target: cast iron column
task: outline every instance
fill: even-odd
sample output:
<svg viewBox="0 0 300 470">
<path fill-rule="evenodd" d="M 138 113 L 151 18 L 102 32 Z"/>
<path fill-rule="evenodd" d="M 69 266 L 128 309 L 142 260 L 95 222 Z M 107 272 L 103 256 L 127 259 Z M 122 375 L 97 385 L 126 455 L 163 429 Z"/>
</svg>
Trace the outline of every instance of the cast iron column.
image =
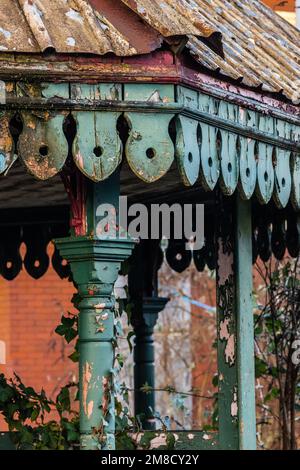
<svg viewBox="0 0 300 470">
<path fill-rule="evenodd" d="M 155 410 L 155 391 L 152 390 L 146 393 L 140 390 L 146 383 L 150 388 L 154 389 L 155 385 L 155 365 L 154 348 L 153 331 L 157 321 L 159 313 L 163 310 L 169 299 L 158 297 L 158 286 L 157 273 L 163 262 L 163 255 L 160 245 L 160 240 L 142 240 L 136 247 L 131 259 L 129 275 L 129 297 L 132 304 L 132 315 L 131 322 L 133 326 L 135 334 L 134 355 L 134 383 L 135 393 L 134 397 L 135 409 L 135 415 L 141 415 L 141 420 L 144 430 L 155 429 L 155 420 L 153 414 Z"/>
<path fill-rule="evenodd" d="M 119 175 L 114 175 L 103 183 L 89 184 L 87 190 L 86 210 L 87 218 L 87 232 L 85 236 L 72 236 L 68 238 L 56 240 L 56 245 L 62 257 L 67 260 L 70 264 L 74 282 L 78 290 L 79 298 L 77 304 L 79 311 L 79 349 L 80 357 L 79 370 L 80 420 L 81 450 L 95 450 L 100 449 L 111 450 L 115 448 L 115 436 L 114 387 L 112 370 L 114 365 L 114 340 L 115 336 L 114 323 L 115 300 L 113 294 L 113 290 L 122 262 L 129 257 L 134 246 L 134 242 L 130 238 L 102 239 L 97 230 L 97 209 L 101 203 L 111 204 L 117 209 L 119 190 Z"/>
<path fill-rule="evenodd" d="M 146 393 L 140 389 L 146 384 L 153 389 L 155 388 L 155 356 L 153 334 L 154 328 L 157 322 L 159 314 L 164 308 L 169 299 L 156 297 L 144 298 L 141 308 L 141 313 L 133 322 L 135 335 L 134 352 L 134 375 L 135 393 L 134 397 L 135 411 L 135 415 L 142 415 L 141 421 L 144 429 L 149 430 L 155 429 L 155 419 L 153 415 L 155 408 L 155 391 L 153 390 Z"/>
</svg>

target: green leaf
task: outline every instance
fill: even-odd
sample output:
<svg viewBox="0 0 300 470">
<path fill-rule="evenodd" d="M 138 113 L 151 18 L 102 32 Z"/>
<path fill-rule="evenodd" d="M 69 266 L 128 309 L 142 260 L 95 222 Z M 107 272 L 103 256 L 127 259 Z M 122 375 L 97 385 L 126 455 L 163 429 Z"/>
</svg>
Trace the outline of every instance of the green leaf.
<svg viewBox="0 0 300 470">
<path fill-rule="evenodd" d="M 70 355 L 68 357 L 71 361 L 75 363 L 79 362 L 79 352 L 77 351 L 75 351 Z"/>
<path fill-rule="evenodd" d="M 261 359 L 257 357 L 255 357 L 255 377 L 258 378 L 264 375 L 267 375 L 268 371 L 268 364 L 264 361 Z"/>
<path fill-rule="evenodd" d="M 71 407 L 70 396 L 70 392 L 68 387 L 63 387 L 58 395 L 56 399 L 56 402 L 60 411 L 60 412 L 69 411 L 70 411 Z"/>
<path fill-rule="evenodd" d="M 40 408 L 38 407 L 37 407 L 32 411 L 30 419 L 32 420 L 30 421 L 36 421 L 36 420 L 38 417 L 40 412 Z"/>
<path fill-rule="evenodd" d="M 66 329 L 64 325 L 60 325 L 55 329 L 55 333 L 56 333 L 61 336 L 64 336 L 66 331 Z"/>
<path fill-rule="evenodd" d="M 280 390 L 278 388 L 274 387 L 264 398 L 264 403 L 266 403 L 271 400 L 274 399 L 278 399 L 278 398 L 280 394 Z"/>
<path fill-rule="evenodd" d="M 167 433 L 166 443 L 167 445 L 167 450 L 174 450 L 176 441 L 174 434 L 170 433 Z"/>
<path fill-rule="evenodd" d="M 149 449 L 151 445 L 151 441 L 156 438 L 156 433 L 152 431 L 145 431 L 140 441 L 140 445 L 145 449 Z"/>
<path fill-rule="evenodd" d="M 75 329 L 71 328 L 72 329 L 68 329 L 65 333 L 65 335 L 64 335 L 67 342 L 68 343 L 70 343 L 76 336 L 77 338 L 78 333 Z"/>
</svg>

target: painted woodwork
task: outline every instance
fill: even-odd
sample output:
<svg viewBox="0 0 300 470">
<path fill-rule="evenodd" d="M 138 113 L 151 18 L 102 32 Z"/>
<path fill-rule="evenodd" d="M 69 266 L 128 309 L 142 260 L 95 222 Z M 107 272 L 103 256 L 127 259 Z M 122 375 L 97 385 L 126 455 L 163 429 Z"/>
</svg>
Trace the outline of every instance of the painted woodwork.
<svg viewBox="0 0 300 470">
<path fill-rule="evenodd" d="M 63 124 L 68 111 L 52 112 L 46 108 L 46 110 L 34 113 L 30 111 L 23 110 L 20 112 L 23 128 L 18 140 L 18 152 L 28 171 L 36 178 L 42 180 L 46 180 L 56 175 L 63 167 L 68 154 L 68 144 L 63 132 Z M 22 98 L 26 97 L 33 100 L 40 97 L 47 98 L 58 98 L 67 99 L 69 95 L 69 87 L 65 84 L 60 85 L 50 84 L 28 84 L 18 83 L 16 92 L 18 97 Z"/>
<path fill-rule="evenodd" d="M 0 112 L 0 174 L 7 172 L 16 158 L 15 151 L 15 147 L 12 135 L 11 135 L 9 127 L 10 121 L 14 115 L 11 113 Z"/>
<path fill-rule="evenodd" d="M 102 181 L 110 176 L 118 167 L 121 161 L 122 155 L 122 144 L 117 132 L 117 121 L 119 117 L 119 113 L 86 112 L 72 112 L 77 125 L 78 130 L 73 145 L 73 152 L 74 160 L 77 166 L 82 173 L 93 181 L 97 182 Z"/>
<path fill-rule="evenodd" d="M 207 450 L 218 450 L 218 439 L 216 433 L 200 431 L 170 431 L 168 434 L 173 436 L 175 441 L 174 448 L 175 451 L 186 451 L 187 449 L 192 451 Z M 165 432 L 159 431 L 155 431 L 155 438 L 152 442 L 152 450 L 161 450 L 161 446 L 167 446 L 166 438 L 167 436 Z M 1 432 L 0 437 L 0 450 L 16 450 L 14 445 L 8 432 Z M 140 438 L 142 438 L 144 433 L 140 431 Z"/>
<path fill-rule="evenodd" d="M 292 177 L 291 201 L 292 204 L 295 210 L 298 211 L 300 210 L 300 153 L 293 153 L 291 157 Z"/>
<path fill-rule="evenodd" d="M 2 227 L 0 233 L 0 272 L 3 277 L 7 280 L 11 281 L 15 279 L 21 271 L 23 262 L 20 254 L 21 236 L 21 226 L 12 226 L 10 227 Z"/>
<path fill-rule="evenodd" d="M 192 260 L 192 253 L 190 249 L 186 249 L 187 240 L 184 239 L 180 240 L 174 240 L 170 239 L 168 245 L 166 252 L 166 259 L 169 265 L 172 269 L 178 273 L 182 273 L 188 268 Z"/>
<path fill-rule="evenodd" d="M 239 150 L 239 143 L 237 135 L 227 131 L 223 130 L 219 134 L 221 151 L 220 149 L 220 160 L 221 174 L 220 185 L 224 194 L 228 195 L 232 195 L 237 187 L 239 176 L 239 162 L 238 158 Z M 224 101 L 219 104 L 219 109 L 218 111 L 221 118 L 227 120 L 236 121 L 238 108 L 234 105 Z"/>
<path fill-rule="evenodd" d="M 169 114 L 155 116 L 155 120 L 151 115 L 142 113 L 138 114 L 126 113 L 126 119 L 128 120 L 130 131 L 125 150 L 128 164 L 135 175 L 139 177 L 143 182 L 150 183 L 156 181 L 166 174 L 173 162 L 174 158 L 174 147 L 169 135 L 168 128 L 173 115 Z M 152 136 L 156 136 L 154 140 Z"/>
<path fill-rule="evenodd" d="M 265 204 L 269 202 L 272 196 L 274 185 L 274 172 L 273 161 L 275 150 L 269 145 L 263 142 L 259 142 L 256 147 L 257 171 L 257 177 L 256 194 L 261 203 Z M 258 125 L 259 129 L 263 132 L 267 132 L 268 122 L 266 116 L 260 116 Z"/>
<path fill-rule="evenodd" d="M 213 190 L 217 184 L 220 174 L 220 139 L 216 128 L 200 121 L 199 139 L 200 145 L 200 156 L 201 160 L 200 181 L 206 190 Z M 207 95 L 199 95 L 199 110 L 206 113 L 214 113 L 215 108 L 214 103 L 216 102 Z"/>
<path fill-rule="evenodd" d="M 288 203 L 291 193 L 292 177 L 290 169 L 291 165 L 290 158 L 291 160 L 291 152 L 280 148 L 275 151 L 275 166 L 274 170 L 275 174 L 274 193 L 274 199 L 278 208 L 285 208 Z M 284 138 L 290 138 L 291 130 L 291 125 L 282 121 L 278 121 L 276 126 L 278 135 Z"/>
<path fill-rule="evenodd" d="M 257 165 L 255 152 L 256 146 L 255 140 L 249 137 L 239 136 L 238 139 L 237 146 L 239 166 L 239 181 L 238 185 L 240 194 L 243 199 L 247 200 L 251 198 L 255 189 L 257 177 Z M 239 106 L 238 116 L 238 120 L 242 125 L 255 128 L 256 124 L 256 113 L 253 111 L 240 107 Z"/>
<path fill-rule="evenodd" d="M 225 208 L 221 199 L 218 214 L 217 244 L 218 248 L 217 263 L 217 313 L 218 355 L 218 379 L 219 443 L 220 449 L 237 449 L 250 450 L 256 448 L 254 362 L 254 338 L 252 300 L 252 242 L 251 219 L 251 204 L 237 197 L 236 206 L 231 203 Z M 230 224 L 228 217 L 233 217 Z"/>
<path fill-rule="evenodd" d="M 38 231 L 35 226 L 29 226 L 31 225 L 23 227 L 23 239 L 27 247 L 27 248 L 23 263 L 26 270 L 29 275 L 35 279 L 41 278 L 47 271 L 50 263 L 49 256 L 47 252 L 47 248 L 49 241 L 50 236 L 49 235 L 47 226 L 41 226 Z"/>
<path fill-rule="evenodd" d="M 42 112 L 37 115 L 27 112 L 22 112 L 21 116 L 24 126 L 24 130 L 19 137 L 18 150 L 27 169 L 32 175 L 41 180 L 46 180 L 56 175 L 63 167 L 68 154 L 68 143 L 62 131 L 64 121 L 66 114 L 60 114 L 54 115 L 48 112 Z"/>
<path fill-rule="evenodd" d="M 200 139 L 201 135 L 201 130 L 197 121 L 188 117 L 178 116 L 176 120 L 176 135 L 175 154 L 179 172 L 183 182 L 187 186 L 193 186 L 199 178 L 200 164 L 200 147 L 201 143 Z M 193 90 L 177 87 L 177 100 L 180 105 L 194 109 L 198 109 L 198 93 Z"/>
<path fill-rule="evenodd" d="M 291 257 L 296 258 L 298 256 L 300 248 L 300 215 L 298 214 L 297 214 L 296 218 L 292 212 L 287 219 L 287 229 L 285 238 L 286 244 L 286 246 Z"/>
<path fill-rule="evenodd" d="M 199 182 L 205 190 L 212 191 L 219 182 L 223 194 L 232 195 L 237 186 L 242 198 L 247 200 L 251 198 L 255 190 L 261 204 L 266 204 L 273 198 L 279 210 L 286 207 L 290 200 L 296 210 L 300 207 L 299 170 L 299 138 L 300 126 L 297 118 L 291 119 L 283 113 L 275 117 L 273 112 L 269 114 L 261 111 L 260 106 L 247 108 L 224 99 L 180 86 L 165 84 L 124 84 L 104 83 L 100 84 L 30 83 L 17 82 L 14 93 L 10 93 L 9 108 L 1 113 L 2 138 L 0 145 L 0 171 L 7 171 L 15 157 L 14 140 L 18 140 L 18 153 L 29 171 L 38 179 L 47 179 L 61 171 L 69 153 L 83 174 L 94 182 L 106 180 L 119 166 L 124 153 L 132 170 L 142 181 L 152 183 L 165 175 L 173 164 L 175 155 L 179 173 L 184 185 L 192 186 Z M 11 139 L 10 124 L 13 113 L 14 108 L 22 116 L 23 126 L 17 139 Z M 67 121 L 72 116 L 74 120 L 73 135 L 66 135 Z M 118 134 L 122 127 L 122 136 Z M 126 147 L 123 153 L 122 144 Z"/>
<path fill-rule="evenodd" d="M 125 149 L 128 164 L 134 173 L 143 181 L 149 183 L 156 181 L 166 174 L 173 162 L 174 158 L 174 147 L 169 134 L 169 124 L 174 115 L 169 113 L 163 114 L 157 114 L 154 120 L 152 115 L 147 113 L 142 112 L 138 114 L 134 113 L 126 113 L 125 116 L 129 126 L 129 134 Z M 163 104 L 174 102 L 174 87 L 169 85 L 163 85 L 155 86 L 147 84 L 137 87 L 129 84 L 124 86 L 124 91 L 125 101 L 145 102 L 149 105 L 156 103 Z"/>
<path fill-rule="evenodd" d="M 194 120 L 180 115 L 176 120 L 176 158 L 179 172 L 183 182 L 187 186 L 193 186 L 196 182 L 198 180 L 200 167 L 199 132 L 199 124 Z"/>
<path fill-rule="evenodd" d="M 122 144 L 117 131 L 117 123 L 120 113 L 114 112 L 97 112 L 73 111 L 72 115 L 74 116 L 76 123 L 77 130 L 73 145 L 73 157 L 77 166 L 82 173 L 93 181 L 103 181 L 115 172 L 121 162 L 122 156 Z M 74 84 L 71 88 L 71 97 L 74 99 L 86 99 L 91 101 L 100 100 L 109 100 L 111 101 L 119 99 L 121 95 L 121 89 L 120 85 L 110 84 L 84 85 L 86 84 Z"/>
</svg>

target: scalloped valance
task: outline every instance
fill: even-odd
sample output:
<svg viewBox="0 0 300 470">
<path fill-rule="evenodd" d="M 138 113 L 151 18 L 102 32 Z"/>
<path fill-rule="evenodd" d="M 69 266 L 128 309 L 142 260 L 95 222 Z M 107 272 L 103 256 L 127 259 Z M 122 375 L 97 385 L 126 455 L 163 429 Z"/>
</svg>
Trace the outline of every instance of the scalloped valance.
<svg viewBox="0 0 300 470">
<path fill-rule="evenodd" d="M 225 195 L 232 195 L 237 187 L 243 199 L 249 199 L 255 194 L 263 205 L 273 197 L 278 208 L 283 208 L 291 201 L 295 210 L 300 210 L 300 124 L 297 117 L 279 112 L 272 114 L 270 109 L 256 110 L 180 86 L 169 85 L 137 84 L 31 84 L 18 83 L 6 85 L 7 90 L 6 103 L 1 105 L 0 166 L 1 172 L 7 174 L 17 156 L 23 161 L 28 171 L 36 178 L 46 180 L 61 171 L 70 152 L 80 171 L 87 177 L 96 182 L 105 180 L 116 170 L 125 155 L 130 168 L 142 181 L 149 183 L 159 180 L 167 173 L 175 159 L 183 185 L 192 186 L 199 181 L 205 190 L 212 191 L 218 183 Z M 19 132 L 17 137 L 12 130 L 12 120 L 16 119 L 16 113 L 19 118 Z M 120 132 L 120 119 L 129 128 L 125 137 Z M 68 136 L 67 123 L 73 122 L 73 130 Z"/>
</svg>

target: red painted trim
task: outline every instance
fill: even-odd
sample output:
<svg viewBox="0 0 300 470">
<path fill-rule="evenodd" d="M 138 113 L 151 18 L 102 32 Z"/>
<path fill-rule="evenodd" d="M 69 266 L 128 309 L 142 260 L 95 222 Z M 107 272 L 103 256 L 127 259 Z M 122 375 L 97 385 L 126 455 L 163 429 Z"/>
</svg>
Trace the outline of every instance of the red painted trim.
<svg viewBox="0 0 300 470">
<path fill-rule="evenodd" d="M 86 202 L 86 181 L 84 176 L 75 168 L 75 174 L 70 174 L 65 170 L 60 173 L 61 178 L 65 187 L 70 202 L 71 214 L 70 227 L 74 229 L 75 236 L 83 236 L 87 234 L 87 225 Z"/>
</svg>

